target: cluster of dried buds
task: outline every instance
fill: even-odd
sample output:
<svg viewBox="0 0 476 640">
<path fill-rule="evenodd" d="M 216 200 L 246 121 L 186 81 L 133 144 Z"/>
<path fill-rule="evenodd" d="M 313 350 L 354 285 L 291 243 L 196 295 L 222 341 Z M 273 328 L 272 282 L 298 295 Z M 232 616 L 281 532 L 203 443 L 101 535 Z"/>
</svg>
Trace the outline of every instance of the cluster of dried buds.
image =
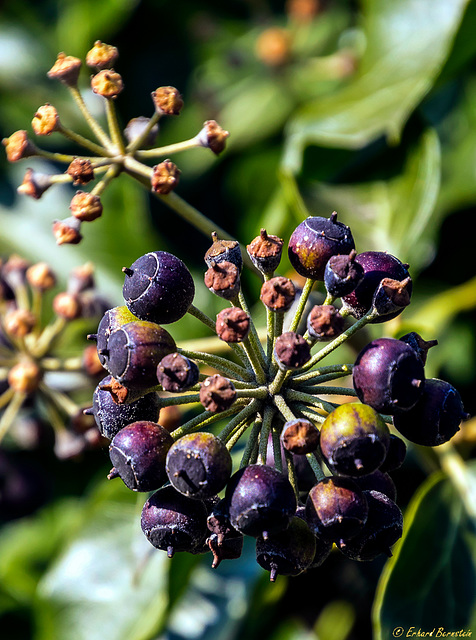
<svg viewBox="0 0 476 640">
<path fill-rule="evenodd" d="M 178 116 L 184 102 L 178 90 L 170 86 L 158 87 L 152 94 L 154 112 L 151 117 L 137 117 L 130 120 L 123 131 L 120 126 L 114 102 L 124 88 L 123 77 L 113 69 L 119 55 L 116 47 L 97 41 L 86 56 L 86 64 L 95 71 L 90 80 L 90 89 L 104 100 L 107 122 L 107 131 L 92 115 L 78 87 L 81 65 L 81 59 L 61 53 L 47 75 L 65 85 L 92 132 L 94 139 L 90 139 L 66 127 L 54 106 L 48 103 L 39 107 L 32 120 L 32 128 L 35 136 L 49 136 L 56 132 L 85 149 L 85 154 L 72 155 L 52 152 L 39 148 L 30 138 L 26 130 L 19 130 L 3 140 L 8 160 L 13 163 L 26 158 L 37 157 L 68 165 L 67 170 L 60 174 L 46 174 L 28 168 L 23 181 L 17 191 L 38 200 L 53 184 L 70 184 L 80 187 L 71 200 L 71 216 L 54 222 L 53 232 L 58 244 L 78 244 L 82 238 L 81 231 L 82 222 L 91 222 L 102 215 L 103 207 L 101 196 L 113 179 L 124 173 L 134 178 L 169 206 L 188 219 L 193 218 L 193 224 L 206 233 L 210 234 L 210 223 L 204 216 L 192 208 L 173 192 L 179 182 L 180 170 L 168 157 L 180 151 L 196 147 L 206 147 L 218 155 L 224 148 L 228 133 L 213 120 L 208 120 L 193 138 L 174 144 L 158 147 L 154 146 L 159 131 L 158 122 L 164 116 Z M 82 187 L 96 181 L 91 191 L 85 191 Z M 146 162 L 164 158 L 152 167 Z"/>
<path fill-rule="evenodd" d="M 18 256 L 14 255 L 0 265 L 0 443 L 7 435 L 19 446 L 29 449 L 54 439 L 56 455 L 61 458 L 71 457 L 101 442 L 93 423 L 83 415 L 82 408 L 71 396 L 71 389 L 87 392 L 96 382 L 102 368 L 95 349 L 85 346 L 79 355 L 64 357 L 56 356 L 56 345 L 72 323 L 97 318 L 103 313 L 106 303 L 96 291 L 92 264 L 86 264 L 73 270 L 68 279 L 66 290 L 56 293 L 57 277 L 50 267 L 44 262 L 32 264 Z"/>
</svg>

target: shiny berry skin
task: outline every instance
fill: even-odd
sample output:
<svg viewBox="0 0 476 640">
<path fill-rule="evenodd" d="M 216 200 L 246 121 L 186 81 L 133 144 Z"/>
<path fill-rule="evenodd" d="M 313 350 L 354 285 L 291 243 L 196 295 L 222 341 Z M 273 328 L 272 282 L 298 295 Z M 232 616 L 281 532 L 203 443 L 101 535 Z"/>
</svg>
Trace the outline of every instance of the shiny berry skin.
<svg viewBox="0 0 476 640">
<path fill-rule="evenodd" d="M 277 575 L 296 576 L 309 568 L 314 559 L 316 551 L 316 538 L 305 521 L 298 517 L 293 517 L 288 528 L 270 536 L 265 540 L 258 538 L 256 544 L 256 558 L 259 565 L 270 572 L 270 581 L 275 582 Z"/>
<path fill-rule="evenodd" d="M 101 388 L 108 385 L 112 381 L 112 376 L 106 376 L 97 386 L 93 395 L 93 399 L 92 412 L 101 435 L 111 440 L 120 430 L 129 424 L 136 421 L 141 420 L 156 422 L 159 415 L 159 398 L 156 392 L 151 392 L 128 404 L 119 404 L 115 402 L 110 392 Z"/>
<path fill-rule="evenodd" d="M 313 533 L 315 540 L 316 548 L 313 560 L 308 568 L 309 569 L 313 569 L 321 566 L 331 553 L 333 547 L 333 543 L 325 540 Z M 306 516 L 306 509 L 305 505 L 299 505 L 296 511 L 296 517 L 303 519 L 307 525 Z"/>
<path fill-rule="evenodd" d="M 288 248 L 289 259 L 294 269 L 302 276 L 316 280 L 323 281 L 326 264 L 331 257 L 340 254 L 349 254 L 355 247 L 354 242 L 350 228 L 337 220 L 337 214 L 334 212 L 329 219 L 319 216 L 307 218 L 294 230 L 290 238 Z"/>
<path fill-rule="evenodd" d="M 162 251 L 154 251 L 146 254 L 137 259 L 129 268 L 124 268 L 125 278 L 123 289 L 123 295 L 127 306 L 140 320 L 147 320 L 161 324 L 173 323 L 183 317 L 188 310 L 193 301 L 195 290 L 193 279 L 186 265 L 178 258 L 172 254 Z"/>
<path fill-rule="evenodd" d="M 368 505 L 368 517 L 365 525 L 355 537 L 340 544 L 339 547 L 342 553 L 353 560 L 362 561 L 370 561 L 382 554 L 392 556 L 390 549 L 403 534 L 403 518 L 401 510 L 388 496 L 378 491 L 364 491 L 364 495 Z"/>
<path fill-rule="evenodd" d="M 225 240 L 219 239 L 217 234 L 213 231 L 212 236 L 213 243 L 205 254 L 204 259 L 209 269 L 212 265 L 212 263 L 218 264 L 225 261 L 233 263 L 237 268 L 240 273 L 243 266 L 243 260 L 239 243 L 235 240 Z"/>
<path fill-rule="evenodd" d="M 154 547 L 167 551 L 167 555 L 171 558 L 176 551 L 186 551 L 191 552 L 203 543 L 207 534 L 207 510 L 204 501 L 190 499 L 176 491 L 172 486 L 167 486 L 157 490 L 146 502 L 141 513 L 141 527 L 148 540 Z"/>
<path fill-rule="evenodd" d="M 363 267 L 364 275 L 361 281 L 353 291 L 342 297 L 343 308 L 358 319 L 362 317 L 371 309 L 374 296 L 381 282 L 385 278 L 389 278 L 394 280 L 403 281 L 409 277 L 408 266 L 402 263 L 399 259 L 388 253 L 376 251 L 367 251 L 356 255 L 355 262 Z M 384 322 L 399 315 L 403 309 L 398 309 L 387 315 L 377 317 L 371 322 L 376 323 Z M 411 294 L 412 285 L 410 280 L 407 289 L 409 294 Z"/>
<path fill-rule="evenodd" d="M 324 281 L 327 292 L 334 297 L 341 297 L 353 291 L 362 279 L 364 275 L 364 269 L 359 263 L 355 261 L 356 254 L 355 249 L 347 255 L 341 255 L 331 256 L 326 265 L 324 275 Z"/>
<path fill-rule="evenodd" d="M 188 358 L 176 352 L 167 355 L 162 359 L 157 367 L 157 378 L 162 387 L 166 391 L 176 393 L 183 392 L 196 384 L 199 379 L 199 370 L 197 364 Z"/>
<path fill-rule="evenodd" d="M 155 490 L 161 487 L 167 480 L 167 476 L 165 468 L 165 462 L 167 453 L 173 444 L 173 440 L 169 433 L 159 424 L 147 421 L 137 421 L 121 429 L 114 437 L 109 447 L 109 453 L 111 461 L 114 466 L 109 477 L 120 476 L 124 483 L 130 490 L 143 492 Z"/>
<path fill-rule="evenodd" d="M 462 420 L 468 417 L 464 410 L 460 394 L 450 383 L 437 379 L 427 379 L 421 396 L 416 404 L 408 411 L 394 417 L 394 425 L 401 435 L 414 443 L 426 446 L 437 446 L 449 441 L 454 434 L 458 431 Z"/>
<path fill-rule="evenodd" d="M 382 463 L 386 456 L 390 439 L 388 427 L 379 414 L 370 406 L 358 403 L 346 403 L 339 406 L 331 412 L 321 426 L 320 439 L 321 452 L 332 471 L 338 474 L 353 476 L 361 476 L 375 471 Z"/>
<path fill-rule="evenodd" d="M 356 483 L 361 489 L 363 491 L 377 491 L 384 494 L 395 502 L 397 493 L 395 484 L 391 477 L 386 473 L 384 473 L 379 469 L 372 473 L 358 478 L 353 478 Z"/>
<path fill-rule="evenodd" d="M 329 476 L 320 481 L 310 490 L 306 503 L 306 521 L 315 534 L 325 540 L 331 542 L 350 539 L 362 529 L 367 519 L 368 505 L 363 492 L 353 480 L 349 478 L 336 476 Z"/>
<path fill-rule="evenodd" d="M 379 470 L 384 473 L 393 471 L 401 467 L 406 456 L 407 447 L 403 439 L 394 434 L 390 434 L 390 441 L 386 457 Z"/>
<path fill-rule="evenodd" d="M 353 382 L 354 388 L 361 402 L 369 405 L 381 413 L 394 414 L 401 410 L 408 410 L 416 403 L 421 395 L 425 382 L 424 368 L 420 358 L 413 348 L 404 342 L 391 338 L 380 338 L 371 342 L 362 349 L 357 358 L 353 370 Z"/>
<path fill-rule="evenodd" d="M 167 454 L 166 467 L 168 477 L 173 486 L 181 493 L 191 498 L 204 499 L 214 496 L 224 488 L 231 475 L 232 467 L 232 461 L 230 453 L 222 441 L 217 437 L 207 432 L 196 432 L 181 437 L 173 444 Z"/>
<path fill-rule="evenodd" d="M 163 357 L 176 351 L 176 345 L 171 335 L 164 329 L 155 323 L 146 321 L 134 321 L 126 324 L 111 334 L 108 341 L 108 354 L 106 360 L 106 366 L 109 373 L 121 384 L 132 389 L 145 389 L 157 386 L 157 367 Z"/>
<path fill-rule="evenodd" d="M 266 538 L 270 535 L 286 528 L 295 512 L 297 505 L 295 494 L 287 477 L 271 466 L 254 464 L 242 468 L 233 475 L 227 486 L 225 497 L 228 502 L 230 522 L 234 528 L 246 535 Z"/>
<path fill-rule="evenodd" d="M 250 258 L 257 269 L 266 276 L 271 276 L 278 266 L 281 258 L 283 244 L 283 240 L 277 236 L 268 234 L 264 228 L 262 228 L 259 235 L 247 246 L 247 251 Z"/>
<path fill-rule="evenodd" d="M 88 339 L 96 339 L 98 356 L 102 366 L 106 367 L 108 348 L 108 341 L 111 334 L 113 332 L 129 322 L 136 321 L 137 317 L 133 315 L 126 306 L 119 306 L 106 311 L 98 325 L 97 334 L 92 334 L 88 335 Z"/>
</svg>

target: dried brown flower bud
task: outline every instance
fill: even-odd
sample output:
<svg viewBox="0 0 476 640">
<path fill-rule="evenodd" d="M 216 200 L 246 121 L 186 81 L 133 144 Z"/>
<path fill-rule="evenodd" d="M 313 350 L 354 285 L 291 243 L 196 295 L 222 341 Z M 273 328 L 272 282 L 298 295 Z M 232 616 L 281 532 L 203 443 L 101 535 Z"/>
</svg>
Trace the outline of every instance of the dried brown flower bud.
<svg viewBox="0 0 476 640">
<path fill-rule="evenodd" d="M 47 103 L 47 104 L 39 107 L 32 120 L 32 127 L 35 134 L 39 136 L 49 135 L 54 132 L 59 130 L 61 126 L 58 113 L 55 107 Z"/>
<path fill-rule="evenodd" d="M 81 64 L 81 60 L 72 56 L 66 56 L 64 52 L 60 52 L 57 57 L 56 61 L 52 68 L 48 71 L 47 76 L 52 79 L 56 79 L 68 86 L 76 86 L 78 81 Z"/>
<path fill-rule="evenodd" d="M 58 245 L 65 244 L 77 244 L 82 240 L 82 236 L 80 230 L 81 221 L 72 216 L 63 220 L 58 220 L 53 223 L 53 233 Z"/>
<path fill-rule="evenodd" d="M 74 218 L 80 221 L 93 221 L 102 215 L 103 207 L 99 196 L 79 190 L 73 197 L 71 201 L 70 208 Z"/>
<path fill-rule="evenodd" d="M 183 98 L 177 89 L 171 86 L 165 86 L 157 88 L 151 95 L 157 112 L 167 115 L 178 115 L 183 107 Z"/>
<path fill-rule="evenodd" d="M 73 320 L 79 318 L 81 315 L 81 303 L 79 297 L 66 292 L 61 292 L 54 297 L 52 307 L 57 315 L 67 320 Z"/>
<path fill-rule="evenodd" d="M 84 369 L 89 376 L 95 377 L 104 374 L 104 369 L 99 359 L 96 345 L 89 345 L 84 349 L 83 354 L 82 360 Z"/>
<path fill-rule="evenodd" d="M 10 335 L 21 338 L 29 334 L 36 325 L 36 316 L 31 312 L 25 309 L 15 309 L 4 316 L 4 327 L 6 332 Z"/>
<path fill-rule="evenodd" d="M 288 421 L 284 425 L 280 437 L 282 443 L 284 448 L 294 454 L 302 455 L 313 452 L 317 449 L 319 442 L 319 438 L 320 432 L 313 423 L 306 419 L 296 419 Z"/>
<path fill-rule="evenodd" d="M 205 272 L 204 281 L 208 289 L 217 295 L 228 300 L 234 299 L 238 294 L 241 286 L 239 269 L 233 263 L 226 261 L 218 263 L 212 262 L 212 266 Z"/>
<path fill-rule="evenodd" d="M 29 267 L 26 273 L 26 277 L 29 284 L 33 287 L 41 291 L 45 291 L 53 288 L 56 284 L 56 276 L 47 263 L 43 262 L 39 262 Z"/>
<path fill-rule="evenodd" d="M 258 270 L 265 275 L 270 275 L 275 271 L 279 264 L 281 258 L 283 245 L 283 240 L 277 236 L 268 234 L 264 228 L 260 230 L 260 235 L 253 239 L 251 243 L 247 246 L 247 251 L 251 260 Z"/>
<path fill-rule="evenodd" d="M 214 120 L 209 120 L 204 123 L 202 130 L 197 135 L 197 139 L 202 146 L 210 149 L 217 155 L 223 151 L 225 147 L 226 140 L 229 136 L 229 132 L 225 130 Z"/>
<path fill-rule="evenodd" d="M 167 159 L 162 162 L 154 166 L 151 181 L 152 191 L 162 195 L 165 195 L 171 192 L 178 184 L 181 171 L 177 167 L 171 160 Z"/>
<path fill-rule="evenodd" d="M 236 343 L 241 342 L 246 339 L 250 330 L 250 317 L 245 311 L 238 307 L 230 307 L 223 310 L 217 314 L 216 325 L 216 331 L 219 338 L 225 342 Z"/>
<path fill-rule="evenodd" d="M 124 88 L 123 81 L 121 75 L 116 72 L 112 69 L 103 69 L 91 78 L 91 87 L 93 92 L 107 99 L 114 99 L 121 93 Z"/>
<path fill-rule="evenodd" d="M 261 300 L 266 307 L 276 312 L 285 312 L 292 306 L 296 293 L 293 282 L 289 279 L 282 276 L 276 276 L 263 283 L 261 290 L 260 297 Z"/>
<path fill-rule="evenodd" d="M 322 0 L 288 0 L 286 4 L 286 13 L 290 18 L 303 23 L 311 21 L 319 12 L 322 6 Z"/>
<path fill-rule="evenodd" d="M 291 41 L 289 32 L 283 28 L 275 27 L 270 27 L 262 32 L 258 38 L 256 44 L 255 51 L 257 58 L 267 65 L 274 67 L 278 67 L 283 65 L 289 61 L 291 52 Z"/>
<path fill-rule="evenodd" d="M 86 290 L 94 288 L 95 284 L 94 277 L 94 266 L 92 262 L 89 262 L 73 269 L 69 275 L 67 289 L 68 293 L 73 294 L 78 294 L 83 292 Z"/>
<path fill-rule="evenodd" d="M 228 240 L 220 239 L 215 231 L 211 233 L 213 242 L 209 249 L 205 252 L 204 259 L 208 267 L 212 266 L 212 262 L 219 263 L 225 261 L 232 262 L 239 270 L 241 272 L 243 264 L 243 260 L 239 243 L 235 240 Z"/>
<path fill-rule="evenodd" d="M 9 138 L 4 138 L 1 143 L 5 146 L 8 162 L 16 162 L 25 158 L 37 155 L 37 149 L 33 143 L 29 139 L 26 130 L 18 130 L 12 134 Z"/>
<path fill-rule="evenodd" d="M 129 121 L 124 130 L 124 134 L 128 142 L 131 143 L 142 134 L 150 122 L 150 118 L 139 116 L 140 117 L 133 118 Z M 148 133 L 142 144 L 143 147 L 150 147 L 154 145 L 159 129 L 158 125 L 155 124 Z"/>
<path fill-rule="evenodd" d="M 216 374 L 205 379 L 202 384 L 200 390 L 200 401 L 205 409 L 214 413 L 224 411 L 232 405 L 236 399 L 236 391 L 234 386 L 230 380 L 218 374 Z"/>
<path fill-rule="evenodd" d="M 279 367 L 284 370 L 301 368 L 310 358 L 311 354 L 309 344 L 305 341 L 303 337 L 293 332 L 285 332 L 276 339 L 274 351 L 274 356 Z"/>
<path fill-rule="evenodd" d="M 381 316 L 388 315 L 409 305 L 411 300 L 412 284 L 412 278 L 409 276 L 401 281 L 390 278 L 383 278 L 374 294 L 372 305 Z"/>
<path fill-rule="evenodd" d="M 26 273 L 31 264 L 29 261 L 16 254 L 12 254 L 5 263 L 2 268 L 2 276 L 9 286 L 15 289 L 15 288 L 24 284 L 26 280 Z"/>
<path fill-rule="evenodd" d="M 26 172 L 21 185 L 17 188 L 17 192 L 22 195 L 26 195 L 35 199 L 39 199 L 43 194 L 53 183 L 50 175 L 37 172 L 30 168 Z"/>
<path fill-rule="evenodd" d="M 113 67 L 119 56 L 119 53 L 117 47 L 103 43 L 99 40 L 97 40 L 92 48 L 86 53 L 86 64 L 89 66 L 100 70 Z"/>
<path fill-rule="evenodd" d="M 80 184 L 84 185 L 88 183 L 94 179 L 94 171 L 90 160 L 82 158 L 75 158 L 70 164 L 66 172 L 69 175 L 73 178 L 73 184 L 76 185 Z"/>
<path fill-rule="evenodd" d="M 35 391 L 41 382 L 42 374 L 40 367 L 34 362 L 30 360 L 25 360 L 13 366 L 10 370 L 8 376 L 8 382 L 10 387 L 15 391 L 29 394 Z"/>
<path fill-rule="evenodd" d="M 310 336 L 314 339 L 320 341 L 330 340 L 343 333 L 345 321 L 339 312 L 337 308 L 332 305 L 315 305 L 311 310 L 308 316 L 307 323 L 307 328 Z"/>
<path fill-rule="evenodd" d="M 177 352 L 166 355 L 157 366 L 157 378 L 164 391 L 175 393 L 179 393 L 192 387 L 199 381 L 199 369 L 195 362 Z"/>
</svg>

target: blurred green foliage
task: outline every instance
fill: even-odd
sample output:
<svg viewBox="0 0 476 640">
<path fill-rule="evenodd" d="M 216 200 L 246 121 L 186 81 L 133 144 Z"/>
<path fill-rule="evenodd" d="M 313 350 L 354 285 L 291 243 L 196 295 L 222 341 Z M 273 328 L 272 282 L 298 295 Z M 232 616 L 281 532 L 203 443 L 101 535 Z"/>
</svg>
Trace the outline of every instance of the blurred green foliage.
<svg viewBox="0 0 476 640">
<path fill-rule="evenodd" d="M 385 249 L 408 262 L 415 282 L 413 303 L 397 321 L 372 327 L 372 335 L 400 335 L 412 329 L 440 343 L 429 354 L 428 375 L 443 377 L 460 388 L 467 410 L 475 414 L 475 305 L 473 217 L 476 203 L 476 2 L 464 0 L 321 0 L 319 13 L 308 22 L 290 16 L 284 1 L 248 0 L 167 3 L 163 0 L 93 0 L 57 1 L 5 0 L 0 9 L 0 128 L 2 137 L 29 126 L 35 110 L 47 101 L 55 105 L 67 126 L 81 132 L 85 126 L 62 87 L 45 77 L 60 50 L 82 58 L 97 38 L 115 45 L 121 50 L 117 67 L 127 87 L 116 103 L 122 121 L 153 113 L 150 92 L 160 85 L 176 85 L 186 98 L 182 116 L 164 123 L 159 136 L 164 145 L 194 135 L 206 119 L 214 118 L 230 132 L 228 148 L 219 159 L 195 149 L 176 157 L 183 174 L 179 194 L 243 243 L 249 242 L 262 228 L 286 238 L 306 213 L 328 216 L 334 209 L 352 229 L 358 250 Z M 53 485 L 50 502 L 39 514 L 6 524 L 0 532 L 0 606 L 2 637 L 40 640 L 190 638 L 301 640 L 361 640 L 372 636 L 370 611 L 384 562 L 357 565 L 333 554 L 323 567 L 300 577 L 270 585 L 247 548 L 241 561 L 225 563 L 213 572 L 196 557 L 175 557 L 169 562 L 158 553 L 150 555 L 139 528 L 136 499 L 120 486 L 102 481 L 107 472 L 107 454 L 61 465 L 42 453 L 31 457 Z M 381 576 L 373 611 L 375 638 L 389 638 L 393 628 L 445 626 L 446 632 L 474 626 L 475 553 L 474 518 L 465 511 L 461 490 L 437 474 L 435 460 L 412 450 L 397 478 L 400 504 L 405 508 L 419 486 L 418 494 L 407 510 L 405 536 Z M 114 305 L 120 302 L 123 266 L 147 250 L 168 249 L 185 260 L 199 281 L 196 304 L 213 316 L 217 303 L 202 286 L 203 254 L 211 242 L 125 177 L 105 194 L 103 217 L 86 229 L 81 245 L 57 247 L 50 231 L 52 219 L 66 217 L 72 191 L 66 187 L 52 189 L 37 203 L 16 194 L 25 166 L 9 165 L 2 156 L 0 192 L 0 250 L 3 256 L 13 251 L 33 260 L 47 260 L 64 278 L 72 267 L 93 259 L 99 284 Z M 177 340 L 204 335 L 193 319 L 184 319 L 170 329 Z M 287 43 L 279 65 L 263 58 L 263 52 Z M 475 452 L 469 429 L 458 445 L 468 458 Z M 245 282 L 250 297 L 256 295 L 260 283 L 251 275 Z M 52 137 L 47 146 L 71 150 L 67 143 Z M 468 473 L 464 479 L 474 496 L 475 476 Z M 58 168 L 32 161 L 35 168 L 52 172 Z"/>
</svg>

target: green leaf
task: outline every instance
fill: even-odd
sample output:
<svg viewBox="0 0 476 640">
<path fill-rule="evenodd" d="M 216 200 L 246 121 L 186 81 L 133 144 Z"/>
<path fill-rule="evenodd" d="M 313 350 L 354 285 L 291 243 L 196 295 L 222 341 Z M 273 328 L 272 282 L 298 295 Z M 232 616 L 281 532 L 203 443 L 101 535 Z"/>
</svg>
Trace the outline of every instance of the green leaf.
<svg viewBox="0 0 476 640">
<path fill-rule="evenodd" d="M 404 536 L 395 551 L 395 555 L 386 565 L 378 586 L 373 614 L 376 640 L 388 640 L 396 628 L 403 628 L 405 634 L 412 627 L 426 631 L 441 627 L 447 632 L 474 628 L 476 621 L 476 555 L 475 518 L 467 515 L 460 494 L 446 476 L 439 472 L 430 477 L 416 494 L 405 515 Z M 474 463 L 467 471 L 466 478 L 468 489 L 474 493 L 476 486 L 476 467 Z"/>
<path fill-rule="evenodd" d="M 408 117 L 429 90 L 449 54 L 455 34 L 461 22 L 468 0 L 434 0 L 429 7 L 427 0 L 362 0 L 362 28 L 367 44 L 359 69 L 347 86 L 332 94 L 311 102 L 304 106 L 290 122 L 283 163 L 286 168 L 295 172 L 300 170 L 303 151 L 307 145 L 313 144 L 331 147 L 360 148 L 382 135 L 396 142 Z"/>
</svg>

